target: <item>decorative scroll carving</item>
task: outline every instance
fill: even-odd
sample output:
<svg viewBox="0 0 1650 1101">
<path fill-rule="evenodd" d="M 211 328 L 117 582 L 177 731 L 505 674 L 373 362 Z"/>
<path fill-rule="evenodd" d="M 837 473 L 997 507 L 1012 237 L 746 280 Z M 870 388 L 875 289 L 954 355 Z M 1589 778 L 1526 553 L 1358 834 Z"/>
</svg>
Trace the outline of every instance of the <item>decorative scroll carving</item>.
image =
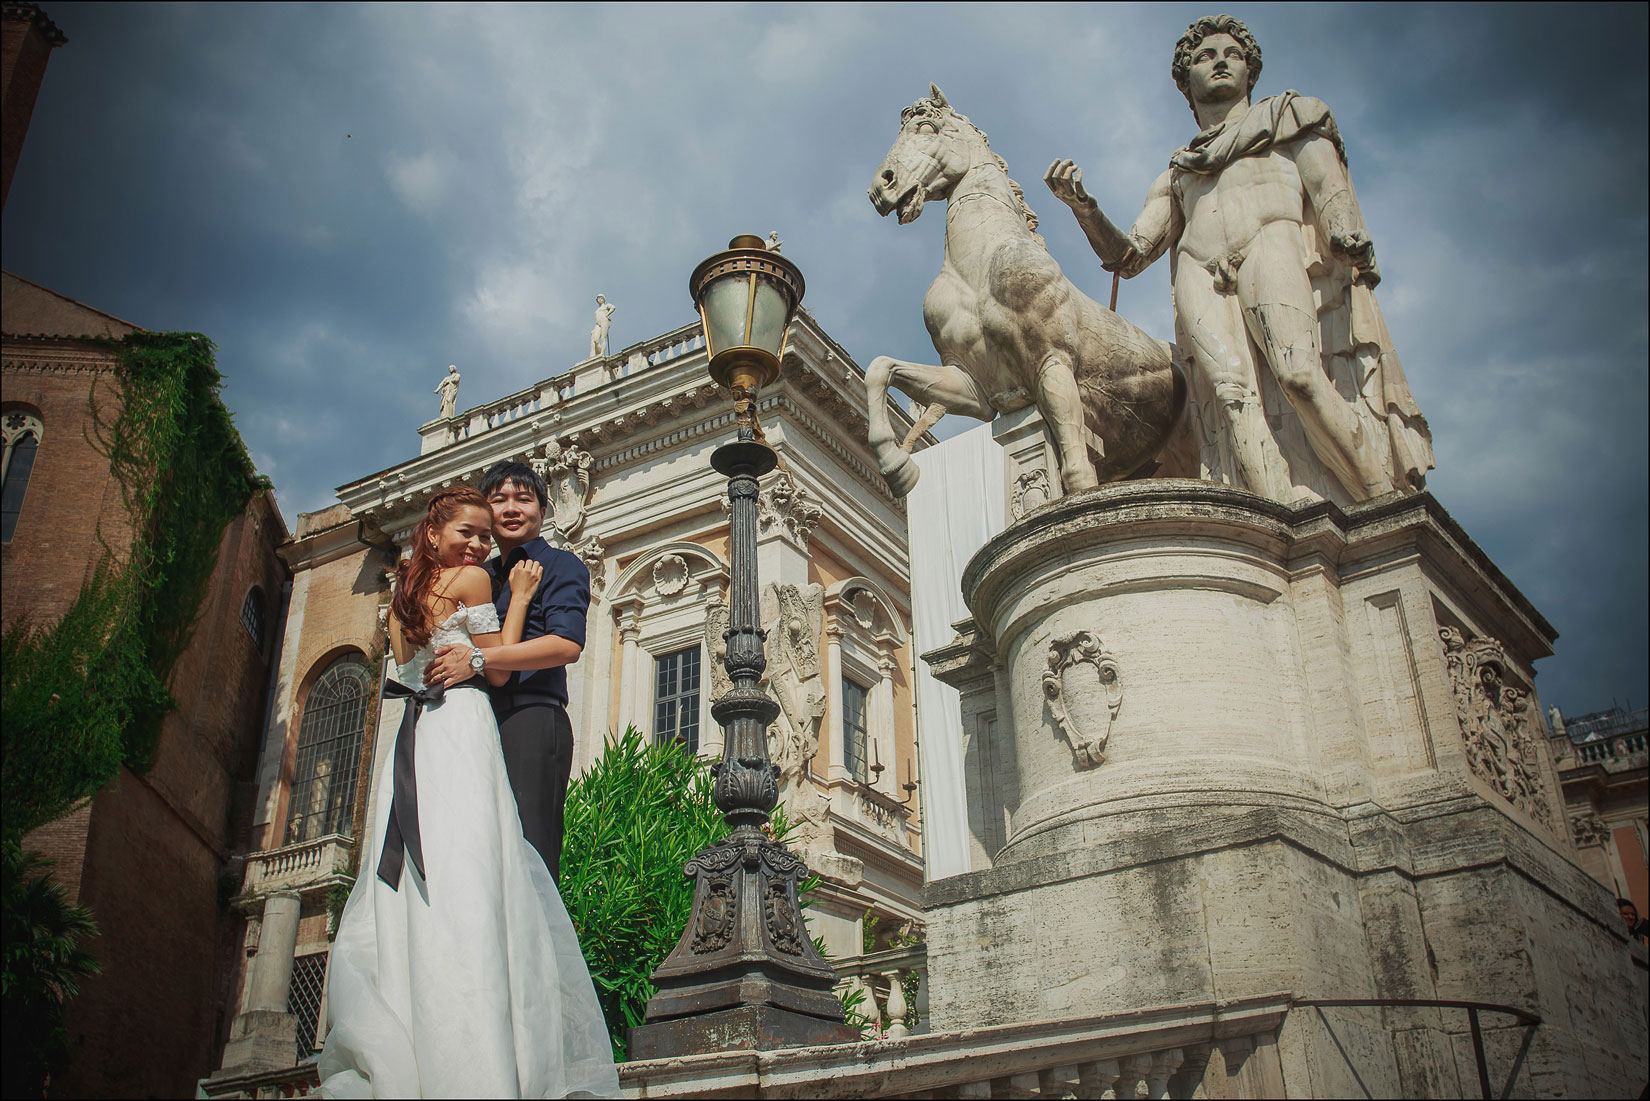
<svg viewBox="0 0 1650 1101">
<path fill-rule="evenodd" d="M 1058 727 L 1070 745 L 1075 769 L 1082 770 L 1103 764 L 1111 724 L 1119 711 L 1123 694 L 1116 663 L 1095 633 L 1084 630 L 1055 637 L 1049 644 L 1043 683 L 1050 710 Z"/>
<path fill-rule="evenodd" d="M 807 951 L 807 943 L 798 919 L 799 911 L 790 898 L 795 878 L 807 873 L 803 862 L 776 845 L 763 845 L 762 860 L 765 881 L 763 895 L 765 924 L 775 947 L 781 951 L 794 956 L 804 956 Z"/>
<path fill-rule="evenodd" d="M 710 700 L 714 703 L 733 687 L 723 662 L 727 653 L 727 642 L 724 636 L 731 626 L 731 615 L 729 606 L 719 594 L 706 601 L 705 641 L 711 684 Z"/>
<path fill-rule="evenodd" d="M 686 561 L 680 556 L 675 554 L 667 554 L 655 563 L 652 573 L 655 589 L 661 596 L 672 596 L 680 593 L 685 589 L 689 579 L 689 572 Z"/>
<path fill-rule="evenodd" d="M 800 778 L 818 749 L 819 731 L 827 699 L 821 672 L 818 644 L 823 628 L 823 587 L 817 583 L 802 586 L 769 584 L 764 595 L 764 620 L 767 626 L 767 688 L 780 705 L 781 717 L 769 731 L 770 755 L 786 781 Z"/>
<path fill-rule="evenodd" d="M 1604 846 L 1611 832 L 1605 823 L 1598 815 L 1589 812 L 1570 817 L 1571 833 L 1578 847 Z"/>
<path fill-rule="evenodd" d="M 1040 467 L 1034 467 L 1019 474 L 1011 497 L 1011 510 L 1013 518 L 1018 520 L 1028 513 L 1053 499 L 1053 495 L 1047 469 Z"/>
<path fill-rule="evenodd" d="M 1545 788 L 1538 738 L 1530 730 L 1529 694 L 1507 682 L 1508 660 L 1503 645 L 1489 636 L 1468 640 L 1459 629 L 1446 626 L 1438 630 L 1454 692 L 1469 767 L 1496 792 L 1548 828 L 1557 830 Z"/>
<path fill-rule="evenodd" d="M 544 445 L 544 457 L 531 460 L 532 467 L 545 479 L 552 514 L 547 519 L 556 532 L 570 543 L 583 527 L 591 494 L 593 457 L 573 443 L 565 445 L 553 440 Z"/>
<path fill-rule="evenodd" d="M 779 470 L 771 479 L 758 497 L 758 532 L 764 535 L 777 525 L 806 551 L 812 529 L 823 516 L 823 508 L 798 486 L 787 471 Z M 722 503 L 725 511 L 732 507 L 725 498 Z"/>
<path fill-rule="evenodd" d="M 716 951 L 729 946 L 736 928 L 737 908 L 737 893 L 733 882 L 734 866 L 739 862 L 740 850 L 737 846 L 725 845 L 704 850 L 685 864 L 684 873 L 691 877 L 704 875 L 704 888 L 691 946 L 693 953 L 703 954 Z"/>
<path fill-rule="evenodd" d="M 606 580 L 603 568 L 605 559 L 605 547 L 593 534 L 580 543 L 569 548 L 589 569 L 591 589 L 594 594 L 599 595 L 605 590 Z"/>
</svg>

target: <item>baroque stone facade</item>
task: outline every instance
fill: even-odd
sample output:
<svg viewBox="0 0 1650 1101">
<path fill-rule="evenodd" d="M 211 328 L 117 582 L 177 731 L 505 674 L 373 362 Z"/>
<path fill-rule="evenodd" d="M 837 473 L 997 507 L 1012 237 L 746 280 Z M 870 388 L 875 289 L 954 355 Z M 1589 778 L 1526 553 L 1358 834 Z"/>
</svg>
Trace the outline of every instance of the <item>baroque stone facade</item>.
<svg viewBox="0 0 1650 1101">
<path fill-rule="evenodd" d="M 633 724 L 647 737 L 683 737 L 704 757 L 721 754 L 721 734 L 709 704 L 726 686 L 719 663 L 728 587 L 726 481 L 710 467 L 709 452 L 732 433 L 731 400 L 709 381 L 699 327 L 691 325 L 591 361 L 497 401 L 425 424 L 417 456 L 339 487 L 337 506 L 304 516 L 283 554 L 294 574 L 279 673 L 263 747 L 248 875 L 234 902 L 247 919 L 245 963 L 228 1010 L 239 1023 L 210 1092 L 231 1091 L 279 1063 L 259 1037 L 279 1036 L 300 1055 L 316 1046 L 321 1001 L 297 1002 L 302 969 L 324 964 L 333 887 L 347 883 L 357 839 L 370 814 L 371 775 L 385 764 L 401 705 L 376 701 L 389 573 L 431 496 L 452 485 L 477 483 L 484 469 L 505 458 L 529 461 L 545 476 L 552 502 L 545 537 L 578 553 L 592 572 L 592 598 L 584 656 L 568 670 L 577 776 L 598 756 L 607 734 Z M 904 510 L 879 479 L 864 437 L 864 372 L 803 312 L 792 326 L 781 382 L 764 393 L 760 416 L 783 465 L 761 482 L 758 554 L 769 650 L 768 689 L 782 705 L 769 748 L 784 770 L 781 796 L 801 827 L 800 853 L 823 878 L 809 921 L 839 959 L 861 955 L 868 912 L 889 932 L 920 927 L 922 867 Z M 708 945 L 723 933 L 713 906 L 694 936 Z M 319 753 L 315 728 L 321 719 L 332 750 Z M 675 678 L 667 701 L 659 672 L 668 666 Z M 341 711 L 339 701 L 358 698 L 360 711 Z"/>
</svg>

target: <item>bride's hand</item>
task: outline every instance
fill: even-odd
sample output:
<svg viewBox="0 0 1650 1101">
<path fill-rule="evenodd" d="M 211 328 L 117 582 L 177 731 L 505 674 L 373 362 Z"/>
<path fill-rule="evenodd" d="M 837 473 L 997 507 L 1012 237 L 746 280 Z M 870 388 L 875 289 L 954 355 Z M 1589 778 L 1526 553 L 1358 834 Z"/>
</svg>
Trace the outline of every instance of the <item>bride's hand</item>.
<svg viewBox="0 0 1650 1101">
<path fill-rule="evenodd" d="M 525 600 L 531 598 L 541 583 L 543 570 L 540 564 L 530 559 L 524 559 L 513 567 L 508 578 L 513 600 Z"/>
</svg>

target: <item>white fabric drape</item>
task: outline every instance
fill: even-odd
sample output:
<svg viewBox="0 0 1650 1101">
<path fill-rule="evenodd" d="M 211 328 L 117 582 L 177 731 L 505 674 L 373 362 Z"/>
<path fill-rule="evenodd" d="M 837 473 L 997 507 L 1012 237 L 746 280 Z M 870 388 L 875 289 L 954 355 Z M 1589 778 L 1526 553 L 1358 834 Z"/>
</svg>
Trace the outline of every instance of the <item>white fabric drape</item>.
<svg viewBox="0 0 1650 1101">
<path fill-rule="evenodd" d="M 914 455 L 923 475 L 907 500 L 915 649 L 917 656 L 954 638 L 953 623 L 970 615 L 961 595 L 961 576 L 970 558 L 986 541 L 1006 527 L 1003 451 L 992 437 L 990 425 L 986 423 Z M 958 691 L 935 679 L 919 656 L 915 662 L 919 727 L 923 840 L 927 879 L 931 881 L 970 871 L 968 823 L 963 770 L 962 729 Z"/>
</svg>

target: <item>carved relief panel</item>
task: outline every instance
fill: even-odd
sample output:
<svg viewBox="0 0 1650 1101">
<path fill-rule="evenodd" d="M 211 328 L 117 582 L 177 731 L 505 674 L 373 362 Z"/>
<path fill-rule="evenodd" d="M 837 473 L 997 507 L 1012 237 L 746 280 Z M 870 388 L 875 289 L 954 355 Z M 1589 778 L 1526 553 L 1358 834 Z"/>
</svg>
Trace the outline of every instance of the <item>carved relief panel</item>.
<svg viewBox="0 0 1650 1101">
<path fill-rule="evenodd" d="M 1123 692 L 1116 663 L 1094 632 L 1081 630 L 1055 637 L 1048 645 L 1047 666 L 1042 678 L 1049 709 L 1058 728 L 1070 745 L 1075 770 L 1095 768 L 1105 760 L 1105 749 L 1112 722 L 1120 709 Z"/>
<path fill-rule="evenodd" d="M 1530 694 L 1511 683 L 1508 674 L 1510 664 L 1502 644 L 1491 637 L 1468 639 L 1459 628 L 1444 626 L 1439 631 L 1469 766 L 1492 790 L 1548 828 L 1557 831 L 1544 773 L 1542 738 L 1539 732 L 1531 729 Z"/>
</svg>

